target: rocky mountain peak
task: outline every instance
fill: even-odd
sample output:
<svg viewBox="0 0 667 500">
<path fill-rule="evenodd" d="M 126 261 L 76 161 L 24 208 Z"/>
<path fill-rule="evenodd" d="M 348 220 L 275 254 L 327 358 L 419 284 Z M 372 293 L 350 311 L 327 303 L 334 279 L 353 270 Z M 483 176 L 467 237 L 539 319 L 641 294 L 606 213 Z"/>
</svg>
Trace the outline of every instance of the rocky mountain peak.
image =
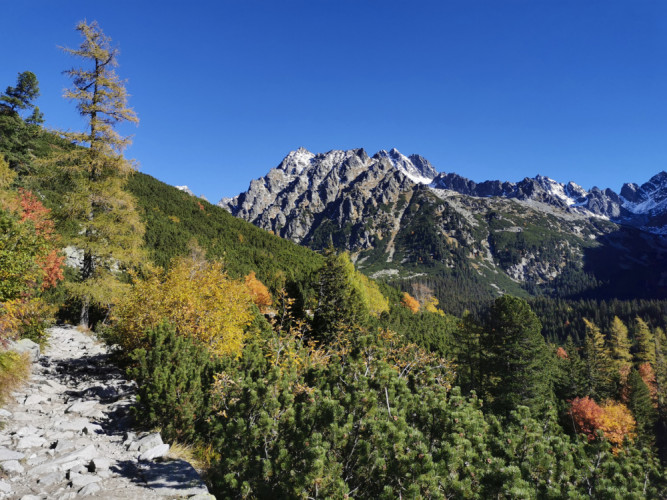
<svg viewBox="0 0 667 500">
<path fill-rule="evenodd" d="M 665 213 L 667 210 L 667 171 L 662 171 L 655 175 L 648 181 L 640 186 L 634 183 L 630 183 L 624 184 L 621 190 L 621 200 L 625 209 L 634 214 L 646 214 L 655 215 L 659 213 Z"/>
<path fill-rule="evenodd" d="M 389 161 L 392 166 L 405 175 L 414 182 L 420 184 L 430 184 L 437 175 L 437 171 L 433 167 L 426 159 L 418 155 L 412 155 L 408 157 L 400 153 L 395 147 L 388 152 L 385 150 L 378 151 L 372 158 L 380 161 L 384 159 Z"/>
<path fill-rule="evenodd" d="M 286 173 L 294 175 L 298 175 L 309 165 L 311 160 L 316 156 L 304 148 L 301 147 L 296 150 L 291 152 L 286 156 L 278 167 L 278 168 Z"/>
</svg>

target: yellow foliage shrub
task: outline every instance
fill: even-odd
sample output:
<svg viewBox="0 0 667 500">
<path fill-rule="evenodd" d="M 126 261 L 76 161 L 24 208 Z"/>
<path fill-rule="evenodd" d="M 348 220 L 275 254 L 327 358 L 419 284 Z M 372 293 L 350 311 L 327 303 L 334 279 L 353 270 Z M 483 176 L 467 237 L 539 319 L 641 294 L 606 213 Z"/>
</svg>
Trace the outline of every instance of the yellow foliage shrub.
<svg viewBox="0 0 667 500">
<path fill-rule="evenodd" d="M 609 400 L 601 406 L 602 412 L 598 419 L 598 428 L 603 431 L 606 439 L 612 444 L 615 451 L 619 450 L 625 438 L 631 441 L 636 437 L 635 429 L 636 423 L 629 409 L 624 404 Z"/>
<path fill-rule="evenodd" d="M 191 258 L 182 258 L 177 260 L 168 273 L 154 272 L 143 280 L 136 281 L 130 292 L 119 304 L 115 312 L 115 316 L 122 346 L 128 350 L 142 346 L 144 332 L 159 325 L 165 319 L 171 322 L 180 334 L 190 336 L 201 341 L 216 355 L 236 355 L 242 350 L 245 334 L 245 329 L 252 319 L 251 307 L 252 301 L 250 293 L 243 282 L 230 279 L 220 262 L 208 262 Z"/>
<path fill-rule="evenodd" d="M 40 297 L 26 297 L 7 301 L 0 304 L 0 340 L 13 340 L 21 336 L 29 338 L 36 342 L 42 343 L 44 340 L 44 331 L 56 310 L 55 306 L 49 305 Z"/>
<path fill-rule="evenodd" d="M 373 281 L 358 271 L 355 271 L 355 278 L 357 279 L 362 291 L 362 299 L 367 308 L 370 315 L 378 317 L 382 312 L 389 311 L 389 303 L 387 298 L 381 292 L 377 283 Z"/>
<path fill-rule="evenodd" d="M 424 307 L 425 311 L 443 316 L 445 315 L 444 311 L 438 308 L 439 302 L 437 298 L 431 295 L 425 302 Z"/>
</svg>

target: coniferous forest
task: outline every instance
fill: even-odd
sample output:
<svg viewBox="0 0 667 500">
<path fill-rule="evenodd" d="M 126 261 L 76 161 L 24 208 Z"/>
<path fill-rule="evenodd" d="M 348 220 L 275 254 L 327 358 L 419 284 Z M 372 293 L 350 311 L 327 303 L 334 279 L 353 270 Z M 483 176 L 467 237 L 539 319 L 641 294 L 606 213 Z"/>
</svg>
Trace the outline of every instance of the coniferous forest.
<svg viewBox="0 0 667 500">
<path fill-rule="evenodd" d="M 667 302 L 663 300 L 622 300 L 500 297 L 482 296 L 470 286 L 470 311 L 450 310 L 425 283 L 404 292 L 394 283 L 374 281 L 357 270 L 346 252 L 336 252 L 331 244 L 316 253 L 231 216 L 227 211 L 136 171 L 122 153 L 129 140 L 117 133 L 117 124 L 137 120 L 116 70 L 117 52 L 97 23 L 80 23 L 81 46 L 68 50 L 74 60 L 68 96 L 87 125 L 79 133 L 45 129 L 38 106 L 39 80 L 27 67 L 0 97 L 0 346 L 23 336 L 46 345 L 46 328 L 56 320 L 90 327 L 109 343 L 119 346 L 116 360 L 138 384 L 135 421 L 148 428 L 160 428 L 166 440 L 191 446 L 217 498 L 664 498 L 667 494 Z M 9 351 L 0 351 L 0 392 L 10 391 L 27 367 Z"/>
</svg>

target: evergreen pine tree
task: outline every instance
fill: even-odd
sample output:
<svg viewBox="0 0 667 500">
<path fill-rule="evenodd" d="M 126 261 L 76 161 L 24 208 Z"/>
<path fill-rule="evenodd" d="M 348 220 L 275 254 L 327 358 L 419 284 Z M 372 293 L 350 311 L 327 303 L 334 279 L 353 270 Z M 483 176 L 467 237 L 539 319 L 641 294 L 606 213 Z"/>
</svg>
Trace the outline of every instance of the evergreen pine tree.
<svg viewBox="0 0 667 500">
<path fill-rule="evenodd" d="M 34 107 L 33 101 L 38 97 L 40 93 L 37 79 L 33 72 L 26 71 L 18 74 L 16 87 L 8 86 L 4 94 L 0 95 L 0 112 L 5 113 L 18 115 L 19 111 L 29 109 Z M 39 111 L 37 108 L 37 114 L 40 115 Z"/>
<path fill-rule="evenodd" d="M 571 337 L 568 336 L 564 349 L 566 357 L 558 357 L 557 364 L 558 369 L 556 375 L 555 388 L 557 396 L 560 400 L 565 401 L 582 396 L 586 391 L 586 365 Z"/>
<path fill-rule="evenodd" d="M 644 382 L 638 371 L 633 369 L 628 376 L 628 406 L 634 415 L 637 425 L 637 429 L 640 440 L 644 443 L 649 445 L 655 441 L 654 428 L 657 418 L 657 413 L 652 401 L 649 389 Z"/>
<path fill-rule="evenodd" d="M 357 325 L 364 323 L 369 315 L 364 303 L 361 290 L 354 286 L 354 267 L 346 254 L 337 255 L 331 244 L 325 251 L 325 262 L 319 273 L 319 277 L 317 285 L 318 303 L 313 320 L 313 334 L 322 340 L 331 340 L 337 332 L 345 330 Z"/>
<path fill-rule="evenodd" d="M 481 340 L 483 356 L 482 366 L 484 392 L 490 397 L 492 408 L 501 415 L 507 415 L 519 405 L 528 406 L 534 412 L 541 411 L 552 398 L 552 380 L 551 361 L 548 348 L 541 334 L 541 323 L 526 301 L 507 295 L 497 299 L 487 313 Z"/>
<path fill-rule="evenodd" d="M 475 391 L 479 392 L 481 389 L 480 371 L 481 353 L 480 339 L 482 328 L 474 319 L 470 313 L 466 311 L 454 334 L 454 343 L 456 347 L 456 357 L 458 368 L 458 383 L 465 391 Z"/>
</svg>

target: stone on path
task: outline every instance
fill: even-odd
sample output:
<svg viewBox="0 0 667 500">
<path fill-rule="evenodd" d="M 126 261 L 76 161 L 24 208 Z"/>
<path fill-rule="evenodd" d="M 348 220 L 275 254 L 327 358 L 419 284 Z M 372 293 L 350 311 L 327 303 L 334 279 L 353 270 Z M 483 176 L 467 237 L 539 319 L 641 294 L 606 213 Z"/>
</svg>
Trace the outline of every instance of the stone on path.
<svg viewBox="0 0 667 500">
<path fill-rule="evenodd" d="M 47 401 L 47 398 L 37 394 L 32 394 L 27 397 L 24 402 L 24 405 L 28 406 L 38 404 Z"/>
<path fill-rule="evenodd" d="M 159 458 L 164 456 L 168 453 L 170 446 L 169 444 L 162 444 L 157 446 L 156 446 L 145 451 L 139 456 L 139 460 L 144 461 L 152 460 L 156 458 Z"/>
<path fill-rule="evenodd" d="M 16 445 L 16 449 L 21 450 L 38 447 L 42 447 L 46 442 L 44 438 L 34 435 L 28 435 L 20 439 Z"/>
<path fill-rule="evenodd" d="M 40 346 L 34 342 L 28 339 L 22 339 L 15 342 L 10 342 L 9 349 L 14 351 L 20 354 L 28 353 L 31 358 L 31 362 L 35 362 L 39 359 L 40 353 Z"/>
<path fill-rule="evenodd" d="M 128 448 L 129 451 L 137 451 L 143 452 L 147 450 L 163 444 L 160 433 L 154 433 L 146 436 L 136 441 L 131 442 Z"/>
<path fill-rule="evenodd" d="M 21 473 L 24 471 L 24 467 L 16 460 L 8 460 L 10 461 L 1 462 L 0 467 L 4 472 L 9 474 L 16 473 Z"/>
<path fill-rule="evenodd" d="M 114 461 L 104 457 L 98 457 L 91 460 L 91 461 L 88 467 L 90 472 L 97 472 L 109 469 Z"/>
<path fill-rule="evenodd" d="M 17 452 L 4 447 L 0 447 L 0 461 L 16 460 L 20 460 L 26 457 L 24 453 Z"/>
<path fill-rule="evenodd" d="M 65 411 L 65 413 L 78 413 L 84 415 L 94 410 L 97 405 L 97 401 L 79 401 L 70 405 Z"/>
<path fill-rule="evenodd" d="M 83 497 L 93 495 L 101 491 L 101 486 L 96 482 L 88 484 L 79 490 L 78 494 Z"/>
</svg>

